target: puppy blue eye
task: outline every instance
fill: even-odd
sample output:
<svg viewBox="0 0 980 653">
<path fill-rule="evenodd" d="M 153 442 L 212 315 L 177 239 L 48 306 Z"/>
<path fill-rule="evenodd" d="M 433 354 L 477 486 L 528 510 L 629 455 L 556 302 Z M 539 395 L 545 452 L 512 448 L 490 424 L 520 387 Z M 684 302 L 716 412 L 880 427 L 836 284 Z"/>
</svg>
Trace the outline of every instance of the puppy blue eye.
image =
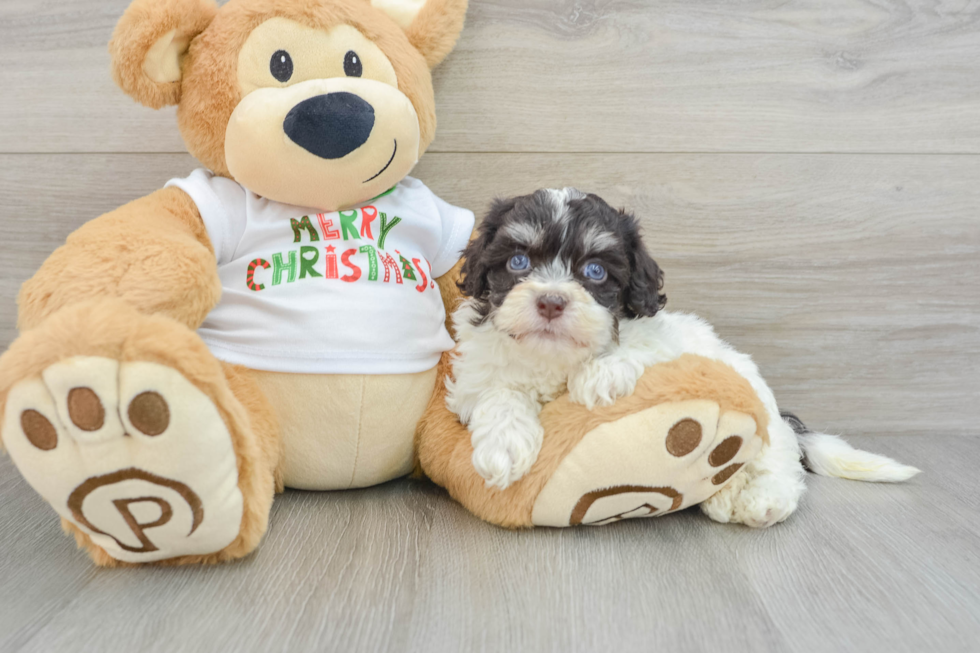
<svg viewBox="0 0 980 653">
<path fill-rule="evenodd" d="M 584 277 L 594 281 L 601 281 L 605 279 L 607 275 L 606 269 L 601 264 L 595 263 L 588 263 L 583 270 Z"/>
<path fill-rule="evenodd" d="M 530 266 L 530 259 L 525 255 L 519 254 L 512 256 L 508 263 L 508 269 L 512 271 L 522 271 L 527 270 Z"/>
</svg>

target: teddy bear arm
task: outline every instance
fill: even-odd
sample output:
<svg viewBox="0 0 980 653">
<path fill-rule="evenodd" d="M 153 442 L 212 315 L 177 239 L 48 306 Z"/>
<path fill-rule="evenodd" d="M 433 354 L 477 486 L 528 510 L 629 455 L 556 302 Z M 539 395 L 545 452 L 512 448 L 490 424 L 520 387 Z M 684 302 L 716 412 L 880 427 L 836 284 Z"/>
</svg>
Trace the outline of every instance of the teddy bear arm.
<svg viewBox="0 0 980 653">
<path fill-rule="evenodd" d="M 185 192 L 177 188 L 166 188 L 134 201 L 87 223 L 69 236 L 66 243 L 50 256 L 35 275 L 23 285 L 19 297 L 19 329 L 24 330 L 38 326 L 47 316 L 69 304 L 98 297 L 118 297 L 144 313 L 166 315 L 195 330 L 220 298 L 221 290 L 214 253 L 196 205 Z"/>
</svg>

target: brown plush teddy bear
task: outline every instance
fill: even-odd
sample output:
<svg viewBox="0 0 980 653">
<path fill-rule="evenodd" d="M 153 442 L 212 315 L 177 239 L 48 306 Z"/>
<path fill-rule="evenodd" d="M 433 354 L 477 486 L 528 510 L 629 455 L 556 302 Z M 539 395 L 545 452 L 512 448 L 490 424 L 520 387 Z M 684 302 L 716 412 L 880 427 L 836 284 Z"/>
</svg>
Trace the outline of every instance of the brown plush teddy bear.
<svg viewBox="0 0 980 653">
<path fill-rule="evenodd" d="M 408 173 L 434 138 L 436 118 L 430 70 L 450 52 L 463 26 L 467 0 L 232 0 L 219 9 L 214 0 L 135 0 L 121 18 L 110 45 L 114 77 L 123 90 L 150 108 L 177 104 L 180 130 L 189 150 L 206 168 L 88 223 L 67 239 L 20 292 L 19 337 L 0 361 L 0 406 L 4 406 L 3 442 L 25 478 L 49 501 L 96 562 L 215 561 L 240 557 L 258 545 L 276 488 L 334 489 L 367 486 L 405 475 L 413 469 L 415 427 L 433 392 L 439 356 L 453 345 L 445 326 L 444 302 L 457 297 L 455 265 L 473 229 L 473 213 L 447 205 Z"/>
<path fill-rule="evenodd" d="M 538 464 L 527 478 L 504 493 L 488 490 L 468 463 L 468 434 L 444 408 L 442 380 L 447 352 L 453 345 L 444 320 L 457 301 L 458 258 L 473 229 L 473 213 L 448 205 L 407 175 L 435 136 L 435 107 L 430 70 L 450 52 L 462 28 L 467 0 L 232 0 L 219 8 L 213 0 L 135 0 L 120 21 L 110 46 L 114 78 L 127 93 L 152 108 L 177 104 L 179 126 L 188 149 L 207 167 L 82 226 L 24 286 L 19 299 L 21 335 L 0 360 L 1 441 L 28 482 L 55 508 L 65 527 L 98 564 L 215 562 L 243 557 L 256 547 L 266 529 L 274 493 L 282 488 L 341 489 L 380 483 L 410 473 L 419 457 L 426 472 L 481 517 L 506 525 L 594 523 L 679 509 L 704 498 L 727 482 L 703 464 L 718 444 L 737 432 L 745 446 L 724 456 L 729 467 L 752 457 L 766 436 L 765 415 L 749 384 L 721 364 L 690 357 L 651 370 L 633 397 L 594 413 L 559 399 L 541 417 L 550 432 Z M 589 443 L 604 429 L 642 446 L 633 436 L 642 428 L 650 444 L 698 454 L 662 459 L 668 478 L 688 474 L 693 489 L 619 483 L 624 470 L 606 466 Z"/>
</svg>

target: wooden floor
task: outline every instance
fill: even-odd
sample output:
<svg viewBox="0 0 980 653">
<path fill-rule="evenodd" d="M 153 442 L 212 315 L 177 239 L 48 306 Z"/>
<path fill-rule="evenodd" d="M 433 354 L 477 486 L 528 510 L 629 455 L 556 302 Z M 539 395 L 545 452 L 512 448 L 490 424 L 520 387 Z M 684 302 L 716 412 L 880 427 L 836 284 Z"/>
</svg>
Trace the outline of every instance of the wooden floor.
<svg viewBox="0 0 980 653">
<path fill-rule="evenodd" d="M 976 0 L 704 0 L 474 0 L 459 47 L 435 74 L 441 131 L 414 174 L 447 200 L 482 212 L 492 197 L 573 184 L 636 212 L 666 276 L 670 308 L 698 311 L 739 348 L 754 354 L 782 404 L 819 428 L 853 434 L 855 442 L 896 456 L 926 471 L 907 486 L 874 486 L 815 478 L 799 514 L 763 533 L 712 524 L 696 513 L 595 529 L 509 533 L 479 523 L 433 487 L 403 482 L 345 494 L 288 493 L 275 503 L 269 535 L 255 555 L 238 564 L 206 569 L 104 571 L 92 567 L 5 458 L 0 461 L 0 651 L 116 650 L 703 651 L 980 651 L 980 210 L 980 3 Z M 112 86 L 105 45 L 128 0 L 0 0 L 0 350 L 15 338 L 16 289 L 70 232 L 86 221 L 195 168 L 182 145 L 172 112 L 141 109 Z"/>
<path fill-rule="evenodd" d="M 243 562 L 208 568 L 98 570 L 60 532 L 50 510 L 5 461 L 0 463 L 0 651 L 51 653 L 55 651 L 379 651 L 434 652 L 531 651 L 804 653 L 854 651 L 976 653 L 980 639 L 980 509 L 980 453 L 973 438 L 957 436 L 855 437 L 855 443 L 919 464 L 925 472 L 908 485 L 884 486 L 813 477 L 800 510 L 790 521 L 765 531 L 715 524 L 694 510 L 660 519 L 630 521 L 607 527 L 508 532 L 478 521 L 433 486 L 403 480 L 367 490 L 332 493 L 288 492 L 274 504 L 269 533 L 259 550 Z"/>
</svg>

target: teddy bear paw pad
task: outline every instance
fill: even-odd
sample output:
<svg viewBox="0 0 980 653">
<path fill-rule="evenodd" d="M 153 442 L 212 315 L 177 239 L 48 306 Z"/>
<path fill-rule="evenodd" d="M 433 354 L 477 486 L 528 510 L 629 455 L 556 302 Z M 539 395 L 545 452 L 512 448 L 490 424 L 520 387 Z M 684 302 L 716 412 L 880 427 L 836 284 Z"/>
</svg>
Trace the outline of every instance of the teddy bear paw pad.
<svg viewBox="0 0 980 653">
<path fill-rule="evenodd" d="M 658 405 L 600 425 L 588 432 L 561 462 L 536 499 L 532 514 L 532 523 L 544 526 L 600 525 L 631 518 L 658 516 L 686 508 L 705 500 L 728 484 L 747 462 L 755 458 L 763 444 L 755 420 L 749 415 L 734 411 L 722 411 L 717 403 L 709 400 L 691 400 Z"/>
<path fill-rule="evenodd" d="M 119 361 L 97 357 L 76 357 L 51 365 L 38 377 L 23 381 L 10 390 L 4 414 L 3 440 L 16 466 L 25 478 L 62 517 L 76 525 L 112 557 L 127 562 L 150 562 L 179 556 L 211 553 L 221 550 L 238 536 L 243 512 L 243 498 L 238 485 L 237 462 L 229 432 L 213 401 L 176 370 L 156 363 Z"/>
</svg>

